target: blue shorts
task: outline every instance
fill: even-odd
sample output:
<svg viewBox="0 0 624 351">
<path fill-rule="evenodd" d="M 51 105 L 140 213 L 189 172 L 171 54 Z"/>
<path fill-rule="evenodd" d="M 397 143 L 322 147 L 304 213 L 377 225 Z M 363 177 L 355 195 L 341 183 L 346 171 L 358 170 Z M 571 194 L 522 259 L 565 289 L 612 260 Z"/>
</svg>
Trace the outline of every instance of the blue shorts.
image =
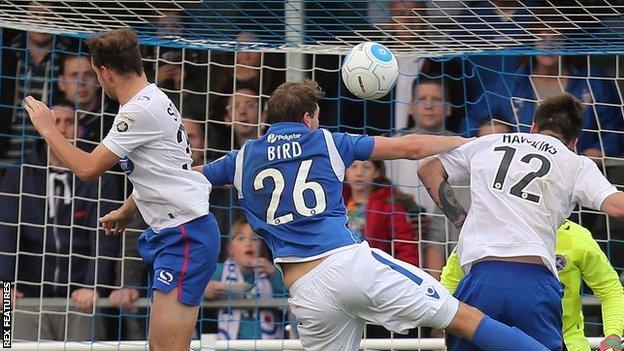
<svg viewBox="0 0 624 351">
<path fill-rule="evenodd" d="M 215 270 L 220 248 L 220 235 L 217 223 L 213 215 L 208 214 L 176 227 L 163 229 L 158 234 L 148 228 L 141 236 L 138 243 L 138 251 L 144 262 L 148 265 L 150 297 L 153 289 L 167 293 L 176 287 L 178 301 L 186 305 L 196 306 L 200 304 L 205 287 Z"/>
<path fill-rule="evenodd" d="M 477 262 L 472 268 L 469 274 L 461 280 L 454 296 L 461 301 L 477 308 L 494 319 L 510 326 L 515 326 L 541 343 L 549 349 L 560 351 L 563 347 L 562 324 L 562 308 L 561 299 L 563 295 L 563 289 L 558 280 L 546 266 L 535 264 L 495 261 Z M 447 334 L 447 347 L 449 351 L 460 350 L 480 350 L 477 346 L 466 340 Z"/>
</svg>

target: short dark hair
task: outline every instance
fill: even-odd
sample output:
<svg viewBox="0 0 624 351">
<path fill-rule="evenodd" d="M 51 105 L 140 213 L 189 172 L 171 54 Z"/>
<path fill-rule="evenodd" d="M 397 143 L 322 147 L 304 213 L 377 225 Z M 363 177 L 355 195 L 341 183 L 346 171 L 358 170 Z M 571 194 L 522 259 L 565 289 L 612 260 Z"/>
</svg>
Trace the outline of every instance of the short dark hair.
<svg viewBox="0 0 624 351">
<path fill-rule="evenodd" d="M 73 109 L 75 112 L 76 108 L 75 104 L 67 100 L 63 97 L 59 98 L 58 97 L 50 107 L 51 109 L 55 107 L 65 107 Z"/>
<path fill-rule="evenodd" d="M 568 142 L 575 140 L 579 135 L 581 131 L 584 111 L 585 109 L 581 101 L 571 94 L 566 92 L 545 99 L 537 106 L 534 116 L 534 121 L 537 132 L 548 130 L 560 135 Z"/>
<path fill-rule="evenodd" d="M 449 93 L 448 85 L 444 81 L 441 75 L 433 75 L 421 73 L 421 74 L 417 75 L 416 79 L 412 82 L 412 94 L 411 98 L 413 99 L 416 92 L 417 87 L 422 84 L 434 84 L 440 86 L 442 90 L 443 94 L 443 98 L 444 102 L 448 102 L 450 98 Z"/>
<path fill-rule="evenodd" d="M 138 75 L 142 75 L 144 70 L 136 33 L 131 28 L 123 28 L 114 30 L 89 38 L 86 42 L 92 57 L 93 63 L 96 67 L 103 66 L 110 68 L 119 74 L 123 74 L 134 73 Z"/>
<path fill-rule="evenodd" d="M 280 85 L 271 95 L 269 99 L 267 108 L 268 118 L 272 123 L 283 122 L 300 122 L 304 114 L 307 112 L 313 115 L 319 101 L 323 98 L 325 94 L 316 82 L 312 80 L 307 79 L 299 82 L 287 82 Z"/>
<path fill-rule="evenodd" d="M 57 74 L 59 77 L 64 75 L 65 71 L 65 65 L 69 60 L 74 59 L 87 58 L 85 59 L 90 60 L 89 56 L 77 54 L 60 54 L 58 60 L 59 64 Z"/>
</svg>

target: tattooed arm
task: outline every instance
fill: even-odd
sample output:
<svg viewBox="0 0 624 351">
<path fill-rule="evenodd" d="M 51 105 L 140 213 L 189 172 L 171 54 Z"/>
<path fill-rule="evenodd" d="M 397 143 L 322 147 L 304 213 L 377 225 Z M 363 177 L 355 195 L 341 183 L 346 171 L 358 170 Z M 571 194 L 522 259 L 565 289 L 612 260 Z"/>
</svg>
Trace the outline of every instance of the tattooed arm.
<svg viewBox="0 0 624 351">
<path fill-rule="evenodd" d="M 442 211 L 452 222 L 456 228 L 461 229 L 467 214 L 464 208 L 457 200 L 451 187 L 447 181 L 448 175 L 441 162 L 436 158 L 432 158 L 422 162 L 418 169 L 418 175 L 430 195 L 436 204 Z"/>
</svg>

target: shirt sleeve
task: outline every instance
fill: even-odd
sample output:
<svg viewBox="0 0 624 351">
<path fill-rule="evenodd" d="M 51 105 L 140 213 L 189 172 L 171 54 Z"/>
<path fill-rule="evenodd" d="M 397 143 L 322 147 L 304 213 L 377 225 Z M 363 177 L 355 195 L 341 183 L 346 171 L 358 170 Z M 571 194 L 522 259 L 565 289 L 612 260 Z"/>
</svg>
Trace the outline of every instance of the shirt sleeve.
<svg viewBox="0 0 624 351">
<path fill-rule="evenodd" d="M 370 158 L 374 147 L 375 142 L 374 137 L 363 135 L 359 135 L 344 133 L 332 133 L 332 136 L 337 149 L 347 169 L 355 160 L 366 160 Z"/>
<path fill-rule="evenodd" d="M 600 211 L 603 201 L 609 196 L 619 191 L 604 177 L 595 163 L 590 159 L 586 157 L 581 157 L 580 165 L 576 173 L 576 179 L 574 184 L 573 197 L 573 201 L 582 205 L 582 206 L 595 209 Z"/>
<path fill-rule="evenodd" d="M 208 164 L 204 165 L 203 169 L 203 173 L 213 186 L 221 186 L 231 184 L 233 184 L 236 165 L 236 159 L 239 151 L 232 151 L 222 157 Z"/>
<path fill-rule="evenodd" d="M 575 251 L 582 252 L 582 257 L 580 261 L 580 269 L 583 279 L 601 301 L 602 317 L 604 335 L 615 335 L 622 336 L 624 321 L 624 291 L 617 274 L 611 265 L 607 257 L 593 238 L 590 233 L 584 233 L 582 239 L 578 238 L 579 246 Z"/>
<path fill-rule="evenodd" d="M 135 104 L 129 104 L 124 107 L 115 118 L 111 129 L 102 142 L 109 150 L 119 157 L 122 158 L 126 156 L 139 146 L 159 139 L 162 135 L 162 130 L 159 121 L 153 116 L 143 107 Z"/>
<path fill-rule="evenodd" d="M 480 140 L 476 140 L 465 144 L 453 150 L 437 155 L 445 170 L 449 176 L 448 180 L 450 184 L 457 185 L 469 185 L 470 177 L 470 161 L 472 157 L 478 149 L 477 145 Z"/>
<path fill-rule="evenodd" d="M 445 265 L 442 270 L 440 281 L 442 285 L 448 289 L 452 293 L 454 293 L 458 286 L 460 281 L 464 276 L 464 273 L 460 266 L 459 257 L 456 251 L 453 251 L 449 257 Z"/>
</svg>

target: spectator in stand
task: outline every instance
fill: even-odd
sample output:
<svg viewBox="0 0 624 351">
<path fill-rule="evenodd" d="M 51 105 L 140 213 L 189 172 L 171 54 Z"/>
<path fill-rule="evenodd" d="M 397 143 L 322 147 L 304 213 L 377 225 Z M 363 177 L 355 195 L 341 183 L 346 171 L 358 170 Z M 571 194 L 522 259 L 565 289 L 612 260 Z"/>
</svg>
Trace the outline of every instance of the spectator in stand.
<svg viewBox="0 0 624 351">
<path fill-rule="evenodd" d="M 78 122 L 80 126 L 80 133 L 77 138 L 97 142 L 103 139 L 111 128 L 118 104 L 107 99 L 103 105 L 102 101 L 102 93 L 97 80 L 97 77 L 91 65 L 91 61 L 89 57 L 84 55 L 65 55 L 60 58 L 60 64 L 58 73 L 58 90 L 61 94 L 60 98 L 74 104 L 78 114 Z"/>
<path fill-rule="evenodd" d="M 100 108 L 99 103 L 100 103 L 98 95 L 99 91 L 99 86 L 97 82 L 97 77 L 91 66 L 90 60 L 88 56 L 79 56 L 69 55 L 62 58 L 58 73 L 58 86 L 67 101 L 75 103 L 75 107 L 79 110 L 90 111 L 94 111 Z"/>
<path fill-rule="evenodd" d="M 260 103 L 260 98 L 256 90 L 249 88 L 236 89 L 236 93 L 228 98 L 225 114 L 223 120 L 231 125 L 221 129 L 214 139 L 218 141 L 216 146 L 219 151 L 226 152 L 230 150 L 237 150 L 248 140 L 257 138 L 263 132 L 266 121 L 266 114 L 262 109 Z"/>
<path fill-rule="evenodd" d="M 346 170 L 346 182 L 344 186 L 343 195 L 348 214 L 348 224 L 353 233 L 359 236 L 360 241 L 365 240 L 373 247 L 378 248 L 401 260 L 416 266 L 421 266 L 419 260 L 418 237 L 408 219 L 409 213 L 416 209 L 416 205 L 411 197 L 395 190 L 389 180 L 385 177 L 385 173 L 383 161 L 356 161 Z"/>
<path fill-rule="evenodd" d="M 468 119 L 480 126 L 489 122 L 491 116 L 496 116 L 515 126 L 518 131 L 528 132 L 533 120 L 533 115 L 537 102 L 564 91 L 572 94 L 581 100 L 587 107 L 584 114 L 583 124 L 576 148 L 577 153 L 600 159 L 605 156 L 622 156 L 624 148 L 624 122 L 620 108 L 622 103 L 613 81 L 602 79 L 588 79 L 589 73 L 587 67 L 573 57 L 565 56 L 536 56 L 526 59 L 517 72 L 507 94 L 491 100 L 488 107 L 484 109 L 478 104 L 468 111 Z M 547 31 L 542 31 L 543 40 L 538 43 L 544 49 L 556 47 L 561 44 L 561 38 Z M 592 68 L 592 75 L 602 76 L 597 68 Z"/>
<path fill-rule="evenodd" d="M 205 121 L 206 117 L 207 60 L 210 53 L 205 50 L 184 49 L 160 46 L 143 46 L 141 49 L 146 73 L 149 79 L 165 92 L 183 115 L 189 118 Z M 151 16 L 155 19 L 153 23 L 158 38 L 166 40 L 176 36 L 183 36 L 186 29 L 185 24 L 189 23 L 190 18 L 186 13 L 186 5 L 173 2 L 159 2 L 152 5 L 153 9 Z"/>
<path fill-rule="evenodd" d="M 183 64 L 182 59 L 182 52 L 178 49 L 166 49 L 160 53 L 160 57 L 157 63 L 158 64 L 155 80 L 157 85 L 166 92 L 167 96 L 172 100 L 176 106 L 180 106 L 180 99 L 183 76 L 182 69 Z"/>
<path fill-rule="evenodd" d="M 266 256 L 266 250 L 263 246 L 261 238 L 254 233 L 247 221 L 241 220 L 232 225 L 227 250 L 229 258 L 223 263 L 217 264 L 217 268 L 206 288 L 204 294 L 205 299 L 260 298 L 287 297 L 287 292 L 280 274 L 270 260 Z M 279 310 L 257 307 L 249 309 L 228 308 L 219 310 L 218 317 L 218 338 L 230 340 L 243 339 L 280 339 L 283 335 L 283 329 L 280 324 L 281 319 Z"/>
<path fill-rule="evenodd" d="M 445 248 L 444 244 L 450 241 L 456 241 L 458 233 L 456 229 L 446 221 L 445 217 L 439 210 L 423 186 L 418 177 L 413 177 L 420 161 L 406 160 L 386 161 L 386 175 L 399 190 L 412 196 L 415 202 L 421 207 L 428 216 L 419 215 L 420 219 L 426 218 L 429 223 L 425 223 L 426 230 L 420 238 L 428 243 L 423 246 L 424 252 L 423 267 L 429 269 L 428 273 L 438 277 L 444 262 Z M 448 100 L 448 90 L 442 80 L 438 74 L 425 75 L 421 73 L 413 83 L 413 94 L 411 99 L 410 114 L 414 127 L 400 132 L 397 136 L 413 133 L 431 135 L 455 135 L 445 128 L 445 121 L 451 114 L 451 106 Z M 456 189 L 457 196 L 461 199 L 461 194 L 468 193 L 462 189 Z M 416 221 L 413 226 L 419 226 Z"/>
<path fill-rule="evenodd" d="M 197 121 L 192 120 L 188 118 L 183 118 L 183 124 L 187 135 L 187 139 L 190 147 L 193 161 L 192 166 L 201 165 L 207 162 L 205 158 L 205 145 L 206 145 L 204 129 L 205 127 L 205 123 L 201 123 Z"/>
<path fill-rule="evenodd" d="M 512 126 L 506 122 L 496 118 L 493 119 L 480 127 L 477 133 L 478 138 L 479 137 L 492 134 L 499 134 L 508 133 L 512 132 Z"/>
<path fill-rule="evenodd" d="M 210 100 L 209 115 L 211 119 L 219 122 L 226 113 L 225 108 L 227 101 L 235 91 L 246 88 L 254 91 L 263 98 L 269 96 L 277 86 L 285 80 L 283 66 L 283 54 L 262 53 L 258 51 L 250 51 L 247 47 L 259 41 L 255 34 L 248 32 L 241 32 L 235 39 L 241 49 L 233 53 L 225 53 L 221 55 L 213 55 L 212 61 L 210 89 Z"/>
<path fill-rule="evenodd" d="M 184 25 L 185 20 L 184 17 L 184 9 L 177 4 L 164 2 L 154 4 L 156 18 L 155 22 L 157 29 L 156 37 L 161 37 L 182 36 L 185 30 Z"/>
<path fill-rule="evenodd" d="M 0 280 L 17 281 L 15 295 L 18 299 L 24 297 L 71 297 L 71 305 L 67 314 L 65 306 L 49 306 L 45 303 L 32 309 L 23 310 L 18 303 L 15 312 L 14 339 L 19 340 L 38 340 L 38 331 L 41 339 L 60 340 L 94 340 L 100 337 L 99 319 L 92 315 L 77 314 L 73 311 L 92 314 L 98 298 L 107 291 L 99 286 L 112 284 L 114 277 L 114 257 L 119 257 L 119 240 L 115 237 L 105 237 L 103 231 L 98 231 L 97 219 L 117 207 L 124 197 L 113 175 L 103 177 L 100 182 L 84 183 L 73 177 L 43 142 L 37 142 L 33 151 L 25 156 L 23 165 L 9 168 L 0 185 L 0 221 L 0 258 Z M 75 139 L 74 109 L 71 103 L 63 102 L 51 107 L 55 114 L 57 129 L 68 139 Z"/>
<path fill-rule="evenodd" d="M 179 109 L 183 115 L 196 120 L 206 120 L 206 98 L 207 94 L 206 90 L 207 86 L 206 81 L 207 70 L 206 65 L 207 57 L 207 53 L 197 50 L 184 50 L 173 48 L 161 48 L 158 50 L 153 50 L 143 49 L 146 51 L 145 56 L 149 61 L 145 64 L 147 73 L 151 80 L 155 82 L 157 86 L 163 90 L 166 94 Z M 155 57 L 158 52 L 158 58 Z"/>
<path fill-rule="evenodd" d="M 511 1 L 507 0 L 492 0 L 488 1 L 471 1 L 468 8 L 458 17 L 462 29 L 451 33 L 456 43 L 471 43 L 482 46 L 484 42 L 504 43 L 506 47 L 512 48 L 518 41 L 526 38 L 530 35 L 525 27 L 532 28 L 536 20 L 528 7 L 541 6 L 540 1 L 530 0 Z M 521 63 L 520 56 L 514 55 L 479 55 L 466 58 L 463 62 L 464 70 L 463 76 L 466 77 L 467 91 L 466 101 L 468 108 L 476 104 L 476 108 L 486 109 L 491 100 L 498 96 L 506 94 L 505 86 L 514 79 L 514 75 Z M 464 135 L 475 135 L 481 125 L 471 118 L 463 120 L 459 131 Z"/>
<path fill-rule="evenodd" d="M 210 158 L 217 158 L 231 150 L 239 150 L 246 140 L 255 139 L 263 133 L 266 114 L 261 110 L 260 99 L 256 90 L 249 88 L 241 88 L 228 98 L 225 114 L 222 118 L 227 124 L 208 125 L 208 130 L 210 134 L 208 138 L 210 147 L 213 151 Z M 238 198 L 232 188 L 213 188 L 211 195 L 211 210 L 217 219 L 222 233 L 230 232 L 230 226 L 244 216 L 238 205 Z"/>
<path fill-rule="evenodd" d="M 3 116 L 0 120 L 0 133 L 4 135 L 0 140 L 0 161 L 7 165 L 21 159 L 33 146 L 35 138 L 24 138 L 23 134 L 32 136 L 37 134 L 21 104 L 25 96 L 30 95 L 41 101 L 49 101 L 52 95 L 53 82 L 58 68 L 58 50 L 68 50 L 69 43 L 61 37 L 55 37 L 49 33 L 22 32 L 9 43 L 4 43 L 2 53 L 2 71 L 0 112 Z M 46 2 L 38 2 L 41 6 L 45 6 Z M 39 8 L 32 10 L 44 11 Z"/>
<path fill-rule="evenodd" d="M 238 44 L 243 50 L 235 52 L 235 58 L 227 56 L 222 58 L 228 62 L 223 62 L 224 66 L 217 66 L 217 75 L 213 87 L 215 92 L 220 93 L 230 94 L 236 89 L 245 87 L 260 91 L 266 96 L 270 95 L 279 83 L 276 79 L 276 66 L 271 62 L 266 61 L 267 55 L 263 61 L 263 54 L 258 51 L 254 51 L 244 50 L 248 46 L 260 42 L 255 34 L 248 32 L 241 32 L 235 39 Z"/>
</svg>

